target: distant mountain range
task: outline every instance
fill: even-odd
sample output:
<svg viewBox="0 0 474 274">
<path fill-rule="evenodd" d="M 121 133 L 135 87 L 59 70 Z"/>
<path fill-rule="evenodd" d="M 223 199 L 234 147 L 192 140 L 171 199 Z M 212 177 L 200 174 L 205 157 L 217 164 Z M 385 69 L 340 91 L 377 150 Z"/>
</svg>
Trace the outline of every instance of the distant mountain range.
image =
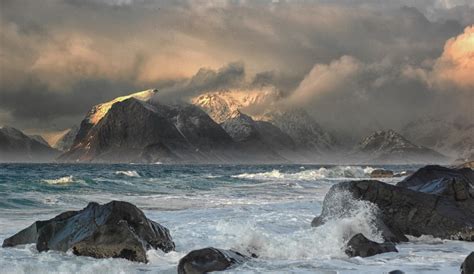
<svg viewBox="0 0 474 274">
<path fill-rule="evenodd" d="M 53 160 L 60 152 L 50 147 L 42 137 L 38 136 L 29 136 L 20 131 L 11 127 L 5 126 L 0 128 L 0 162 L 48 162 Z"/>
<path fill-rule="evenodd" d="M 449 158 L 433 150 L 423 146 L 416 145 L 409 141 L 404 137 L 393 130 L 388 130 L 386 131 L 378 131 L 363 139 L 354 149 L 354 153 L 359 160 L 357 162 L 380 163 L 384 163 L 399 164 L 404 163 L 408 164 L 423 163 L 432 163 L 447 162 Z"/>
<path fill-rule="evenodd" d="M 392 130 L 378 131 L 361 140 L 356 146 L 348 150 L 348 144 L 344 144 L 322 127 L 304 109 L 284 109 L 273 104 L 280 95 L 275 90 L 267 90 L 247 92 L 241 91 L 228 91 L 204 93 L 187 102 L 168 104 L 160 103 L 157 89 L 151 89 L 116 98 L 92 107 L 79 126 L 66 131 L 51 148 L 41 136 L 28 136 L 13 128 L 2 129 L 0 137 L 2 153 L 1 162 L 10 159 L 21 161 L 40 161 L 46 159 L 67 162 L 207 163 L 402 163 L 434 163 L 447 162 L 449 158 L 436 151 L 455 150 L 454 154 L 472 151 L 473 144 L 472 127 L 460 127 L 447 123 L 441 125 L 440 133 L 436 131 L 438 122 L 424 123 L 412 123 L 403 128 L 403 133 L 407 138 Z M 255 106 L 267 106 L 265 113 L 256 113 Z M 457 129 L 456 134 L 444 132 Z M 58 150 L 64 152 L 58 157 Z M 453 154 L 445 154 L 454 159 Z"/>
</svg>

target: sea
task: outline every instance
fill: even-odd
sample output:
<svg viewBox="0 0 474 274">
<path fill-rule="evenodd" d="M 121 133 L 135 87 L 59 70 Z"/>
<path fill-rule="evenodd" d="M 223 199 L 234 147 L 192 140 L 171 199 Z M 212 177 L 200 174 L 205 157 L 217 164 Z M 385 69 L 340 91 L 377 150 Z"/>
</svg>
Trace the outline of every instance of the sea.
<svg viewBox="0 0 474 274">
<path fill-rule="evenodd" d="M 398 244 L 398 253 L 387 253 L 365 258 L 345 256 L 344 248 L 349 236 L 361 232 L 371 240 L 381 241 L 380 233 L 373 224 L 376 208 L 367 202 L 353 200 L 353 211 L 348 215 L 332 220 L 317 228 L 310 227 L 312 219 L 320 214 L 324 197 L 331 186 L 341 181 L 367 179 L 374 168 L 384 168 L 400 172 L 419 168 L 414 166 L 237 165 L 91 164 L 0 164 L 0 242 L 36 221 L 49 219 L 62 212 L 84 208 L 91 201 L 102 203 L 117 200 L 131 202 L 144 211 L 147 217 L 167 227 L 176 243 L 176 251 L 165 253 L 159 250 L 148 250 L 149 263 L 138 263 L 120 259 L 98 259 L 76 256 L 69 252 L 50 251 L 39 253 L 33 244 L 8 248 L 0 248 L 0 273 L 175 273 L 180 259 L 192 250 L 207 247 L 230 249 L 244 252 L 250 250 L 260 256 L 225 272 L 234 273 L 385 273 L 394 270 L 401 270 L 407 273 L 460 273 L 459 267 L 464 259 L 474 248 L 474 243 L 439 239 L 430 236 L 410 237 L 410 242 Z M 392 185 L 404 177 L 383 179 Z M 347 201 L 353 197 L 341 197 Z"/>
</svg>

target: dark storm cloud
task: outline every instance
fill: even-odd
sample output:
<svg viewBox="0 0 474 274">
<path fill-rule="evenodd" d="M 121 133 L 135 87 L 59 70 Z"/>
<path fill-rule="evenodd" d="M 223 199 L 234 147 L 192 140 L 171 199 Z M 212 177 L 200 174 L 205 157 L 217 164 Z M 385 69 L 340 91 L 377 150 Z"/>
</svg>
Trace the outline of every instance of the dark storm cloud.
<svg viewBox="0 0 474 274">
<path fill-rule="evenodd" d="M 423 111 L 428 112 L 440 97 L 424 79 L 404 75 L 406 67 L 430 72 L 433 63 L 442 55 L 445 41 L 462 33 L 465 26 L 473 23 L 473 5 L 468 1 L 279 1 L 222 1 L 216 2 L 200 1 L 102 0 L 77 1 L 73 0 L 17 1 L 4 0 L 1 5 L 0 108 L 0 125 L 8 117 L 10 123 L 29 126 L 33 120 L 41 127 L 61 122 L 61 126 L 65 127 L 78 122 L 90 106 L 115 97 L 146 88 L 159 87 L 165 97 L 186 99 L 203 91 L 265 85 L 272 85 L 287 94 L 289 103 L 301 102 L 299 98 L 306 98 L 303 104 L 322 120 L 329 122 L 333 120 L 344 121 L 337 125 L 342 128 L 354 122 L 331 110 L 331 104 L 349 112 L 359 112 L 361 118 L 368 122 L 375 113 L 380 124 L 393 124 L 398 120 L 403 121 L 420 112 L 420 104 L 427 104 Z M 343 83 L 332 88 L 310 85 L 311 79 L 322 79 L 316 73 L 341 74 L 334 63 L 340 62 L 342 56 L 348 56 L 353 64 L 346 62 L 353 70 L 333 81 Z"/>
</svg>

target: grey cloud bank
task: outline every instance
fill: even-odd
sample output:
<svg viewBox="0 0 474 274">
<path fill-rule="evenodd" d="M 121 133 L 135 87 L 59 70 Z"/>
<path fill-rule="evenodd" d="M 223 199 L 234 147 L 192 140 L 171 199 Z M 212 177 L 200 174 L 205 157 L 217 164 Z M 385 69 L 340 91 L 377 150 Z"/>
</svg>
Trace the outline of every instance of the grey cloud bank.
<svg viewBox="0 0 474 274">
<path fill-rule="evenodd" d="M 472 33 L 468 27 L 474 23 L 474 7 L 470 1 L 320 1 L 309 2 L 291 1 L 222 2 L 212 5 L 208 2 L 184 1 L 177 2 L 117 0 L 79 1 L 5 1 L 1 1 L 0 109 L 0 124 L 8 124 L 26 129 L 59 130 L 78 123 L 90 106 L 136 90 L 157 87 L 162 91 L 159 99 L 187 99 L 202 92 L 222 89 L 245 88 L 258 85 L 273 85 L 283 93 L 281 104 L 304 107 L 319 121 L 333 130 L 355 133 L 377 128 L 400 127 L 412 120 L 426 116 L 442 116 L 473 122 L 473 113 L 468 102 L 473 100 L 474 88 L 463 75 L 471 70 L 468 52 L 463 57 L 467 64 L 456 64 L 463 45 L 469 45 Z M 457 37 L 461 46 L 449 46 L 446 41 Z"/>
</svg>

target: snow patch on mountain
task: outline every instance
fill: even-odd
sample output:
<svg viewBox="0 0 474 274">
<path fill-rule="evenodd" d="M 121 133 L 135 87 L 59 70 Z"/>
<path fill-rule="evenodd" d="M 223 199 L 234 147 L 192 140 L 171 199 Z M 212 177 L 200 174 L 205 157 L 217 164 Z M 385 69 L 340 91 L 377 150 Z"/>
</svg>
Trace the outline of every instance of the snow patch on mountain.
<svg viewBox="0 0 474 274">
<path fill-rule="evenodd" d="M 98 123 L 107 113 L 109 111 L 113 104 L 124 101 L 130 98 L 134 98 L 141 101 L 147 101 L 153 97 L 158 91 L 157 89 L 149 89 L 144 91 L 143 91 L 124 96 L 118 97 L 108 102 L 96 105 L 90 110 L 86 117 L 86 119 L 89 123 L 94 125 Z"/>
<path fill-rule="evenodd" d="M 204 93 L 192 99 L 191 103 L 201 108 L 217 123 L 222 123 L 230 118 L 233 113 L 238 110 L 245 110 L 246 113 L 251 113 L 264 106 L 267 107 L 275 103 L 280 97 L 280 93 L 273 88 L 267 88 L 265 87 L 260 89 L 246 90 L 228 90 Z"/>
</svg>

